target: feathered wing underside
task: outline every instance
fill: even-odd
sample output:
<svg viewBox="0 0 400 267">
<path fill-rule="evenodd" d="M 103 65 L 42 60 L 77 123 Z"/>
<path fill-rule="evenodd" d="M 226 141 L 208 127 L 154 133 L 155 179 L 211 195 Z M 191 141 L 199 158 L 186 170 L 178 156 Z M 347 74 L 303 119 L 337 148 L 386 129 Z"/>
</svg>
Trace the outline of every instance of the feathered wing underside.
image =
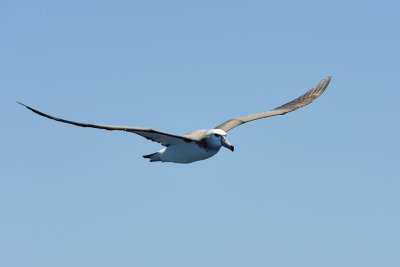
<svg viewBox="0 0 400 267">
<path fill-rule="evenodd" d="M 274 109 L 254 114 L 239 117 L 231 119 L 215 127 L 216 129 L 220 129 L 226 132 L 244 123 L 251 121 L 269 117 L 278 115 L 282 115 L 295 110 L 309 104 L 321 95 L 325 90 L 329 84 L 331 77 L 327 77 L 319 82 L 317 85 L 312 88 L 307 92 L 301 96 L 289 102 Z"/>
<path fill-rule="evenodd" d="M 156 130 L 149 128 L 141 127 L 119 126 L 107 125 L 103 125 L 77 122 L 55 117 L 44 113 L 19 102 L 18 103 L 24 106 L 33 112 L 41 116 L 57 121 L 64 123 L 71 124 L 76 126 L 101 129 L 112 131 L 116 130 L 117 131 L 122 131 L 134 133 L 152 141 L 157 142 L 165 146 L 177 144 L 183 142 L 192 142 L 193 140 L 185 136 L 177 135 L 164 132 Z"/>
</svg>

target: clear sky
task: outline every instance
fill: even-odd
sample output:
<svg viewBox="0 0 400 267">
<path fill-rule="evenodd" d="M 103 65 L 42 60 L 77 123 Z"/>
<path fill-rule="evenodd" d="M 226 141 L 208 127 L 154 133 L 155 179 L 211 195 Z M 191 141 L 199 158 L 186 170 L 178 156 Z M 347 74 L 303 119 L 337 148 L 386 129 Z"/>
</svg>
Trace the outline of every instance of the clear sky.
<svg viewBox="0 0 400 267">
<path fill-rule="evenodd" d="M 398 103 L 400 93 L 397 79 L 400 72 L 399 1 L 52 1 L 4 1 L 0 1 L 0 117 L 1 121 L 0 180 L 0 266 L 36 267 L 137 266 L 146 267 L 177 266 L 268 266 L 341 267 L 400 266 L 400 207 L 399 143 L 400 129 Z M 229 132 L 228 137 L 237 150 L 233 153 L 224 148 L 214 158 L 188 165 L 151 163 L 140 156 L 159 150 L 160 145 L 133 134 L 80 128 L 51 121 L 36 115 L 16 104 L 20 101 L 54 115 L 78 121 L 122 125 L 145 126 L 180 134 L 196 129 L 211 128 L 232 117 L 273 108 L 300 95 L 329 74 L 334 77 L 326 92 L 311 105 L 290 114 L 246 124 Z"/>
</svg>

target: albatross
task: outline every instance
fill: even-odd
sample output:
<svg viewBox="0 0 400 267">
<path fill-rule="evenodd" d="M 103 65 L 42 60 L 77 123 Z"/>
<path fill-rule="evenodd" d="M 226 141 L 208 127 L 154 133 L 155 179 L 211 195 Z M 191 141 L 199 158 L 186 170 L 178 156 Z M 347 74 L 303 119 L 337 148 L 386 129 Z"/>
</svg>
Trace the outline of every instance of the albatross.
<svg viewBox="0 0 400 267">
<path fill-rule="evenodd" d="M 149 128 L 141 127 L 122 126 L 104 125 L 78 122 L 60 118 L 46 114 L 22 103 L 16 102 L 35 113 L 46 118 L 60 122 L 82 127 L 101 129 L 112 131 L 123 131 L 136 134 L 152 141 L 160 143 L 163 148 L 157 152 L 142 156 L 152 162 L 190 163 L 207 159 L 217 154 L 222 146 L 234 152 L 234 147 L 227 139 L 227 132 L 240 125 L 248 122 L 269 117 L 286 114 L 311 103 L 323 93 L 332 79 L 329 75 L 304 94 L 297 98 L 287 103 L 273 109 L 253 114 L 238 117 L 230 119 L 220 124 L 214 128 L 206 130 L 195 130 L 182 135 L 173 134 Z"/>
</svg>

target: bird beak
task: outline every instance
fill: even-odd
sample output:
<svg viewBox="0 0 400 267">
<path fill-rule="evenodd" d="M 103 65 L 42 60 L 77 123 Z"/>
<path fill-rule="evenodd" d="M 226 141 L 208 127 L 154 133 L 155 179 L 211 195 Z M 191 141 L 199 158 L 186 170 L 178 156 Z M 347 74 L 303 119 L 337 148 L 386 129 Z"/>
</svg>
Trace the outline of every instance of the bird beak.
<svg viewBox="0 0 400 267">
<path fill-rule="evenodd" d="M 229 143 L 225 136 L 222 136 L 222 146 L 226 147 L 227 148 L 233 152 L 234 151 L 234 147 L 233 145 Z"/>
</svg>

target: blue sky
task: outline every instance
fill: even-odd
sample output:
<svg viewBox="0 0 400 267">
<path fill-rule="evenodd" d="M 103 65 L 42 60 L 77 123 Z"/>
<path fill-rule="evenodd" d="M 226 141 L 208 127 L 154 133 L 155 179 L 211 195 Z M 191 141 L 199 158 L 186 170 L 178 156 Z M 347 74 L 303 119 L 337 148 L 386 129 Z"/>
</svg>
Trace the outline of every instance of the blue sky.
<svg viewBox="0 0 400 267">
<path fill-rule="evenodd" d="M 273 266 L 400 266 L 399 159 L 398 87 L 400 34 L 399 4 L 395 1 L 275 1 L 1 1 L 0 6 L 0 76 L 1 100 L 0 236 L 0 266 Z M 83 122 L 145 126 L 176 133 L 184 133 L 194 129 L 211 128 L 232 117 L 273 108 L 300 95 L 328 74 L 334 77 L 327 91 L 311 105 L 290 114 L 244 125 L 229 133 L 229 139 L 236 147 L 234 154 L 225 149 L 209 160 L 187 165 L 149 163 L 140 156 L 158 150 L 160 146 L 135 135 L 72 127 L 39 117 L 16 104 L 20 101 L 54 115 Z"/>
</svg>

